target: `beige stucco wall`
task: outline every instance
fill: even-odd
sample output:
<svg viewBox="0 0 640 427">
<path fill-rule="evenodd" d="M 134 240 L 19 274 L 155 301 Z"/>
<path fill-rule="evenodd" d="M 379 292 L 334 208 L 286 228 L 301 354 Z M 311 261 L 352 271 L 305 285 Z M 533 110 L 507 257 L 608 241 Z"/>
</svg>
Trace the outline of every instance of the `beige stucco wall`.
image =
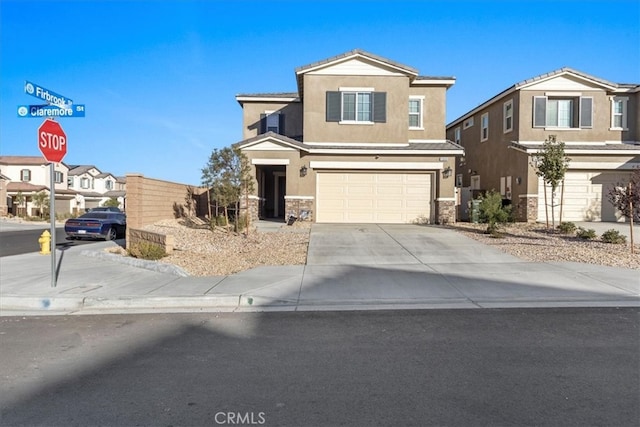
<svg viewBox="0 0 640 427">
<path fill-rule="evenodd" d="M 446 138 L 446 96 L 447 88 L 444 86 L 412 86 L 409 90 L 409 96 L 424 96 L 423 111 L 422 110 L 423 122 L 423 130 L 408 130 L 408 138 L 411 140 L 418 140 L 422 139 L 429 140 L 441 140 Z M 408 112 L 407 115 L 406 113 L 408 122 Z"/>
<path fill-rule="evenodd" d="M 302 104 L 299 102 L 283 103 L 273 102 L 243 102 L 243 139 L 247 139 L 258 135 L 259 129 L 260 118 L 266 111 L 277 112 L 285 115 L 285 130 L 280 130 L 280 134 L 291 137 L 297 137 L 302 135 Z"/>
<path fill-rule="evenodd" d="M 409 79 L 405 76 L 334 76 L 305 74 L 304 79 L 305 90 L 304 97 L 304 141 L 309 142 L 372 142 L 389 143 L 408 142 L 408 111 Z M 376 92 L 386 92 L 386 122 L 370 124 L 344 124 L 326 121 L 326 91 L 337 91 L 342 87 L 372 88 Z"/>
</svg>

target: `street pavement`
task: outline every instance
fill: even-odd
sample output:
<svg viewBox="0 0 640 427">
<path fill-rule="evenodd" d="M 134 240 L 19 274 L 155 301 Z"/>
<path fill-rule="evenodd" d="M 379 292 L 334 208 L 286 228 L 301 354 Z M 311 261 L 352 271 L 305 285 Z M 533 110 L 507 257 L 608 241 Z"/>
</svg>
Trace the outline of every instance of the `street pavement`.
<svg viewBox="0 0 640 427">
<path fill-rule="evenodd" d="M 56 287 L 52 287 L 52 265 L 50 256 L 33 253 L 0 258 L 0 315 L 138 313 L 155 312 L 257 311 L 354 310 L 421 308 L 599 307 L 640 306 L 640 275 L 638 270 L 565 262 L 537 263 L 524 261 L 440 226 L 312 224 L 306 265 L 280 266 L 265 266 L 227 276 L 191 277 L 177 267 L 166 263 L 145 261 L 108 253 L 105 248 L 123 245 L 122 241 L 102 242 L 89 246 L 59 246 L 56 252 Z M 293 231 L 278 223 L 265 223 L 260 226 L 275 231 Z"/>
</svg>

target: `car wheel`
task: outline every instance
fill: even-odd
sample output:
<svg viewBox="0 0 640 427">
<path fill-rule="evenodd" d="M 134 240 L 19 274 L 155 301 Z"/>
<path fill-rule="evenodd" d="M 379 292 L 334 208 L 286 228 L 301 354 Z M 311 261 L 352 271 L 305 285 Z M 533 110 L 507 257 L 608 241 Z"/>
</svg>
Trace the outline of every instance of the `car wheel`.
<svg viewBox="0 0 640 427">
<path fill-rule="evenodd" d="M 115 228 L 114 227 L 110 227 L 107 231 L 107 233 L 105 239 L 106 241 L 115 240 L 117 237 L 117 232 Z"/>
</svg>

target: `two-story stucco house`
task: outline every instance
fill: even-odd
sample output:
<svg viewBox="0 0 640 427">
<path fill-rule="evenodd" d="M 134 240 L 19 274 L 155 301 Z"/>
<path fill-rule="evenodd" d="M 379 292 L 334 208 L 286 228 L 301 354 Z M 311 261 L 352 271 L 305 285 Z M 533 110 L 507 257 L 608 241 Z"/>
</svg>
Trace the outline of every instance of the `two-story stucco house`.
<svg viewBox="0 0 640 427">
<path fill-rule="evenodd" d="M 349 52 L 295 69 L 297 93 L 238 94 L 236 98 L 243 110 L 243 140 L 235 145 L 250 161 L 256 189 L 251 202 L 252 216 L 261 218 L 294 216 L 318 222 L 347 223 L 351 222 L 372 223 L 455 222 L 455 157 L 464 154 L 461 147 L 446 139 L 445 130 L 446 91 L 456 82 L 453 77 L 428 77 L 419 75 L 417 69 L 359 50 Z"/>
<path fill-rule="evenodd" d="M 50 182 L 50 171 L 49 162 L 41 156 L 0 156 L 0 174 L 4 176 L 4 193 L 6 208 L 1 208 L 3 212 L 15 215 L 22 214 L 34 216 L 38 214 L 38 208 L 33 202 L 33 196 L 43 191 L 49 196 Z M 55 163 L 54 172 L 54 181 L 56 196 L 55 206 L 57 212 L 69 212 L 69 207 L 75 196 L 75 192 L 67 189 L 66 183 L 69 169 L 65 163 Z"/>
<path fill-rule="evenodd" d="M 451 122 L 447 126 L 447 137 L 464 147 L 465 154 L 459 161 L 456 182 L 462 193 L 461 213 L 463 218 L 468 214 L 464 208 L 474 190 L 491 190 L 500 191 L 504 199 L 514 205 L 517 221 L 545 221 L 545 188 L 532 163 L 532 157 L 552 134 L 565 144 L 565 153 L 571 159 L 564 183 L 553 198 L 547 187 L 547 210 L 553 205 L 558 219 L 560 196 L 563 201 L 562 221 L 617 221 L 624 220 L 607 199 L 608 189 L 620 182 L 628 181 L 632 169 L 640 166 L 640 139 L 638 127 L 640 112 L 638 108 L 640 85 L 614 83 L 568 68 L 558 70 L 517 83 Z"/>
<path fill-rule="evenodd" d="M 100 206 L 102 204 L 111 197 L 115 197 L 119 202 L 121 208 L 124 208 L 124 203 L 125 191 L 123 178 L 119 178 L 109 173 L 103 173 L 96 167 L 92 165 L 72 165 L 69 170 L 68 187 L 76 192 L 77 209 L 82 210 L 86 210 Z"/>
</svg>

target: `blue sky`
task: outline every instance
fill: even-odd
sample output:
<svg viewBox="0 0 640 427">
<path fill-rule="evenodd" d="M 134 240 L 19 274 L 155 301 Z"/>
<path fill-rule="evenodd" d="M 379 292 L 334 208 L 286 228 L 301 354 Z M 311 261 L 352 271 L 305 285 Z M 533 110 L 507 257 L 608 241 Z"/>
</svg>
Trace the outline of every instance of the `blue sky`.
<svg viewBox="0 0 640 427">
<path fill-rule="evenodd" d="M 118 1 L 0 0 L 0 155 L 39 155 L 36 131 L 42 119 L 17 117 L 17 105 L 41 103 L 24 92 L 24 81 L 30 81 L 86 105 L 86 118 L 60 118 L 68 138 L 67 164 L 92 164 L 116 175 L 132 173 L 199 186 L 201 171 L 213 149 L 231 145 L 242 138 L 241 108 L 235 100 L 237 93 L 296 92 L 294 68 L 358 48 L 418 69 L 421 75 L 454 76 L 457 80 L 447 96 L 447 123 L 516 82 L 567 66 L 616 83 L 640 83 L 640 1 L 615 0 L 599 1 L 347 1 L 215 1 L 175 0 Z"/>
</svg>

